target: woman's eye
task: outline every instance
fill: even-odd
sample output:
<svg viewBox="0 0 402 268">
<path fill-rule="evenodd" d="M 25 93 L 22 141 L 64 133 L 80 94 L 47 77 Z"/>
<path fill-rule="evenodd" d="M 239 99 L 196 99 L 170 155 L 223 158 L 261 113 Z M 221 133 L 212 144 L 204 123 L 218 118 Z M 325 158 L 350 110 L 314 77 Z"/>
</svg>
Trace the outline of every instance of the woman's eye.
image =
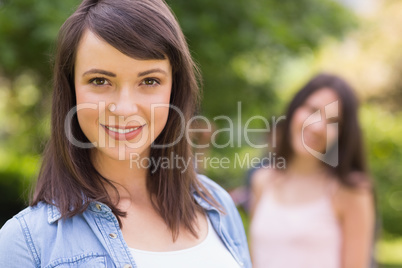
<svg viewBox="0 0 402 268">
<path fill-rule="evenodd" d="M 107 80 L 104 78 L 95 78 L 89 81 L 91 82 L 91 83 L 97 86 L 100 86 L 109 84 Z"/>
<path fill-rule="evenodd" d="M 143 80 L 143 84 L 147 86 L 154 86 L 160 83 L 155 79 L 151 78 L 148 78 Z"/>
</svg>

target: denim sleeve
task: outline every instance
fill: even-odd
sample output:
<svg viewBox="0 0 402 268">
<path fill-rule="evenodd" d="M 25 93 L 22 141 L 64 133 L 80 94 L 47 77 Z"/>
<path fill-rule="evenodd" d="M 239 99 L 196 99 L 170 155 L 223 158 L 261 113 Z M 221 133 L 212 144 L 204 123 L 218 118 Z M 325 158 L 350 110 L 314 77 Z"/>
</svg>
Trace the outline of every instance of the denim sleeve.
<svg viewBox="0 0 402 268">
<path fill-rule="evenodd" d="M 241 250 L 240 254 L 242 255 L 242 259 L 245 261 L 244 266 L 245 267 L 252 267 L 250 255 L 249 251 L 247 238 L 242 220 L 240 215 L 236 207 L 229 194 L 225 192 L 226 198 L 226 206 L 228 215 L 226 215 L 232 218 L 233 227 L 232 228 L 232 234 L 236 234 L 237 241 L 238 245 Z"/>
<path fill-rule="evenodd" d="M 29 268 L 32 267 L 36 267 L 33 256 L 32 251 L 28 246 L 27 236 L 29 238 L 29 233 L 27 229 L 25 231 L 18 219 L 12 218 L 4 224 L 4 225 L 0 230 L 0 267 L 14 268 L 15 267 L 25 267 Z"/>
</svg>

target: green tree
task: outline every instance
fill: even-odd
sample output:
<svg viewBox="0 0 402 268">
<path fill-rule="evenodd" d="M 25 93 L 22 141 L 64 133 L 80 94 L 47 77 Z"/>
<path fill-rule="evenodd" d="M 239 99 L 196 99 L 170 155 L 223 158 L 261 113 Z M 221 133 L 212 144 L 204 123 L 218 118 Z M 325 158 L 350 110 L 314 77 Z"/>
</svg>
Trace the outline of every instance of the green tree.
<svg viewBox="0 0 402 268">
<path fill-rule="evenodd" d="M 313 50 L 317 48 L 323 39 L 329 36 L 340 37 L 345 30 L 353 25 L 353 18 L 350 13 L 332 1 L 320 0 L 305 0 L 288 2 L 284 1 L 266 0 L 215 1 L 211 0 L 196 1 L 177 0 L 168 2 L 177 15 L 195 57 L 202 69 L 205 84 L 204 91 L 203 113 L 210 117 L 222 114 L 229 115 L 236 115 L 236 102 L 243 101 L 243 112 L 248 115 L 264 112 L 272 112 L 272 108 L 276 99 L 270 83 L 275 76 L 284 58 L 298 56 L 306 50 Z"/>
</svg>

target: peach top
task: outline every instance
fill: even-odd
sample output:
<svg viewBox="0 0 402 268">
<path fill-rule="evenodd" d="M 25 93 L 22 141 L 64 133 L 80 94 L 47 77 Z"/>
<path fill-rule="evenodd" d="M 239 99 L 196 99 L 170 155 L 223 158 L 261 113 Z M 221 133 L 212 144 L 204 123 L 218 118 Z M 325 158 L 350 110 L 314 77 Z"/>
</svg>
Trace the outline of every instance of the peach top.
<svg viewBox="0 0 402 268">
<path fill-rule="evenodd" d="M 340 227 L 331 204 L 331 195 L 327 194 L 312 202 L 299 205 L 286 205 L 278 203 L 270 191 L 266 191 L 262 196 L 256 208 L 254 217 L 250 227 L 253 268 L 340 268 L 341 232 Z"/>
</svg>

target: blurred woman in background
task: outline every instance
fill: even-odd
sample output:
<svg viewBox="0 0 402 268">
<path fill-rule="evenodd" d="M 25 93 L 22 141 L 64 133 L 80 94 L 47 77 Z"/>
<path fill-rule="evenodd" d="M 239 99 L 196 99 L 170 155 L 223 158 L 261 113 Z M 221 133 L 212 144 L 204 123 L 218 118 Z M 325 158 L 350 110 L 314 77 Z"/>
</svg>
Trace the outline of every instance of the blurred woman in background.
<svg viewBox="0 0 402 268">
<path fill-rule="evenodd" d="M 251 202 L 251 215 L 252 219 L 250 229 L 252 258 L 254 268 L 367 268 L 370 264 L 375 221 L 375 210 L 372 185 L 367 172 L 362 140 L 362 136 L 358 121 L 358 101 L 349 85 L 339 77 L 326 74 L 320 74 L 307 83 L 294 97 L 287 110 L 286 119 L 280 127 L 280 139 L 277 149 L 277 155 L 286 159 L 286 168 L 282 170 L 262 168 L 253 173 L 251 180 L 252 195 Z"/>
</svg>

